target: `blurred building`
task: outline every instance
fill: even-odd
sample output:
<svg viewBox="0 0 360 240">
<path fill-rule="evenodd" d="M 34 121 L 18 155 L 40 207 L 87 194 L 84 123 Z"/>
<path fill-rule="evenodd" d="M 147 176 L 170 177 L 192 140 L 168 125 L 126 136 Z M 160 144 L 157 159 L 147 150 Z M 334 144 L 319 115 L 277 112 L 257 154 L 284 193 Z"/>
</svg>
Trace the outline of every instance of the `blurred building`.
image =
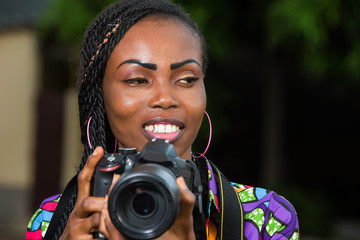
<svg viewBox="0 0 360 240">
<path fill-rule="evenodd" d="M 75 171 L 76 161 L 81 154 L 78 129 L 76 93 L 74 89 L 46 90 L 44 86 L 44 62 L 48 53 L 43 52 L 46 47 L 41 46 L 36 30 L 37 24 L 43 11 L 51 0 L 1 0 L 0 5 L 0 108 L 2 113 L 0 123 L 0 151 L 2 155 L 0 162 L 0 228 L 1 234 L 0 239 L 23 239 L 28 221 L 40 203 L 36 196 L 39 191 L 44 192 L 39 198 L 60 190 Z M 43 179 L 53 176 L 55 181 Z M 66 57 L 61 60 L 66 63 Z M 68 156 L 64 160 L 63 156 Z"/>
</svg>

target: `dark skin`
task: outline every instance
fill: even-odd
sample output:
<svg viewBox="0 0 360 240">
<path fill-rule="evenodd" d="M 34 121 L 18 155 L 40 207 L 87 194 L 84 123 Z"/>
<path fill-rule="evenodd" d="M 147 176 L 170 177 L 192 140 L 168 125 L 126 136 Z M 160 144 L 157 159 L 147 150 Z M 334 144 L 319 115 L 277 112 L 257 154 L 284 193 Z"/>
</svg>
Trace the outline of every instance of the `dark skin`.
<svg viewBox="0 0 360 240">
<path fill-rule="evenodd" d="M 195 139 L 201 124 L 206 105 L 206 97 L 202 69 L 202 54 L 199 40 L 189 28 L 179 21 L 148 18 L 136 24 L 128 31 L 112 53 L 107 63 L 103 84 L 105 109 L 110 123 L 111 128 L 121 147 L 136 147 L 139 151 L 151 139 L 144 134 L 144 125 L 157 123 L 156 121 L 180 125 L 182 129 L 177 140 L 172 142 L 177 150 L 178 155 L 184 159 L 191 159 L 191 146 Z M 130 60 L 135 60 L 139 63 L 124 63 Z"/>
<path fill-rule="evenodd" d="M 167 18 L 155 17 L 150 16 L 135 24 L 126 34 L 112 52 L 106 66 L 103 82 L 104 102 L 106 111 L 113 134 L 117 138 L 119 147 L 136 147 L 139 152 L 152 137 L 162 137 L 170 139 L 180 157 L 184 159 L 191 159 L 191 146 L 195 139 L 201 124 L 206 105 L 206 97 L 202 69 L 202 55 L 200 42 L 196 34 L 180 21 Z M 109 239 L 126 239 L 113 225 L 108 214 L 107 205 L 107 198 L 90 197 L 91 180 L 97 164 L 105 152 L 101 147 L 97 147 L 94 152 L 89 158 L 84 168 L 79 175 L 78 180 L 79 187 L 77 200 L 61 239 L 92 239 L 92 232 L 99 231 Z M 195 197 L 187 187 L 183 178 L 179 177 L 176 181 L 180 191 L 181 199 L 180 213 L 172 226 L 161 236 L 156 239 L 195 239 L 192 214 L 195 202 Z M 114 182 L 121 176 L 115 175 Z"/>
</svg>

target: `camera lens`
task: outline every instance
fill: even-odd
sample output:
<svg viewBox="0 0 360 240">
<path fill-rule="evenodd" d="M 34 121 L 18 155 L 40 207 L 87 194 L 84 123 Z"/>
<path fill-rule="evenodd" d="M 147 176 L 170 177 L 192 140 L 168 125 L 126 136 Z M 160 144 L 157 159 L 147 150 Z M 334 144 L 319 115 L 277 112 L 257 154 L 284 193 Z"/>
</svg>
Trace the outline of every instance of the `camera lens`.
<svg viewBox="0 0 360 240">
<path fill-rule="evenodd" d="M 173 223 L 179 211 L 180 205 L 180 193 L 175 181 L 176 177 L 170 170 L 162 166 L 155 164 L 145 164 L 134 167 L 130 171 L 123 173 L 121 177 L 112 190 L 108 200 L 110 217 L 116 228 L 125 236 L 131 239 L 152 239 L 158 237 L 168 229 Z"/>
<path fill-rule="evenodd" d="M 144 192 L 143 192 L 141 188 L 138 188 L 137 191 L 138 192 L 134 197 L 132 201 L 132 205 L 135 212 L 139 215 L 144 217 L 152 214 L 155 208 L 155 201 L 153 197 L 150 193 Z"/>
</svg>

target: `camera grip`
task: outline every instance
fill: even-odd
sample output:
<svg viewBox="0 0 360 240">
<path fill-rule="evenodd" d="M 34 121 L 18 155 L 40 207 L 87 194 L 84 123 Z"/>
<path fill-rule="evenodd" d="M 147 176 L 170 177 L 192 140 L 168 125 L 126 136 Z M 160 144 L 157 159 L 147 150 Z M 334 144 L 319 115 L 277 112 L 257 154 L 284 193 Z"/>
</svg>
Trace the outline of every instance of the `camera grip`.
<svg viewBox="0 0 360 240">
<path fill-rule="evenodd" d="M 104 197 L 107 195 L 113 179 L 113 173 L 104 172 L 100 169 L 97 168 L 96 170 L 93 178 L 94 182 L 93 187 L 93 191 L 92 195 L 95 196 L 100 197 Z"/>
<path fill-rule="evenodd" d="M 103 158 L 101 159 L 96 168 L 95 173 L 93 177 L 92 190 L 92 195 L 95 196 L 100 197 L 104 197 L 107 195 L 113 180 L 114 173 L 120 173 L 123 171 L 124 165 L 123 157 L 121 154 L 115 153 L 113 154 L 105 154 Z"/>
<path fill-rule="evenodd" d="M 92 192 L 92 196 L 103 197 L 107 195 L 112 182 L 113 177 L 113 173 L 106 170 L 108 169 L 104 168 L 103 169 L 104 164 L 106 161 L 104 158 L 99 164 L 96 169 L 93 178 Z M 105 236 L 99 232 L 94 232 L 93 234 L 93 238 L 96 239 L 102 239 L 107 240 Z"/>
</svg>

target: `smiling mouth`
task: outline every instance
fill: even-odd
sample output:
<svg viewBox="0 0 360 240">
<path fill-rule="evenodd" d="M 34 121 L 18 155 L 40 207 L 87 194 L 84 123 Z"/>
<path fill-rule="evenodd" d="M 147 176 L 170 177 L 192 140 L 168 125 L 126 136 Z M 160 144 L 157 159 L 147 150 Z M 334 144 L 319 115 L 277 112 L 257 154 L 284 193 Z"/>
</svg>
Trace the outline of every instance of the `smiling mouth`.
<svg viewBox="0 0 360 240">
<path fill-rule="evenodd" d="M 166 139 L 172 142 L 176 141 L 181 135 L 183 131 L 184 127 L 185 126 L 181 123 L 177 121 L 171 120 L 161 120 L 163 121 L 158 121 L 154 122 L 154 121 L 147 123 L 143 126 L 144 135 L 150 140 L 154 138 L 161 139 Z"/>
</svg>

